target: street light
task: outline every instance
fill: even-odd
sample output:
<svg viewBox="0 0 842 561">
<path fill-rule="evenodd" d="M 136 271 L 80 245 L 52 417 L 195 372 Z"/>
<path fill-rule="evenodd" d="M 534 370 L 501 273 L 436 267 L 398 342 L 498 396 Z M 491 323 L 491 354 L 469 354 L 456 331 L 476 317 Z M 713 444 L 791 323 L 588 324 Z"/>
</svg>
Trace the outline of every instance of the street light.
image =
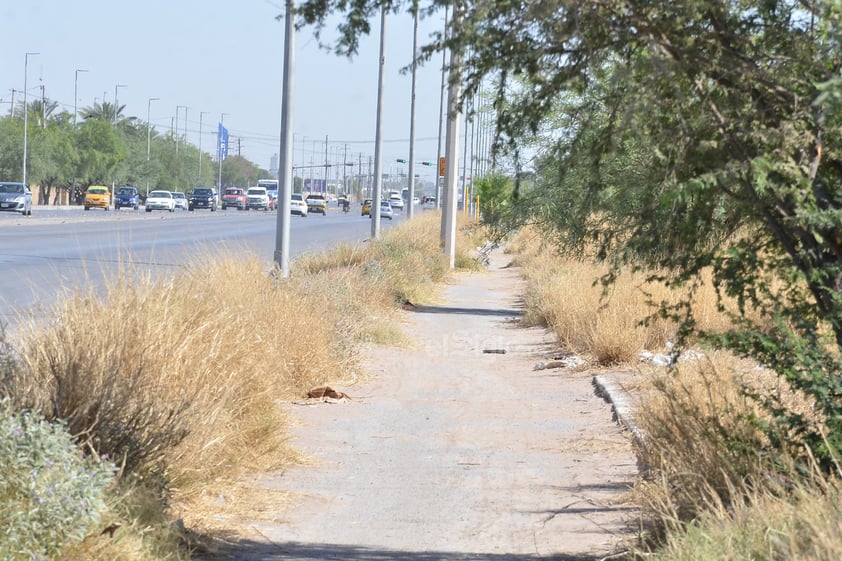
<svg viewBox="0 0 842 561">
<path fill-rule="evenodd" d="M 147 163 L 148 164 L 150 160 L 151 148 L 151 125 L 150 120 L 151 102 L 161 99 L 156 97 L 148 99 L 147 116 Z M 149 171 L 149 166 L 147 165 L 147 172 L 146 192 L 147 198 L 149 191 L 149 183 L 148 179 Z"/>
<path fill-rule="evenodd" d="M 88 70 L 80 69 L 75 69 L 74 92 L 74 128 L 77 124 L 77 111 L 78 89 L 78 74 L 81 72 L 88 72 Z"/>
<path fill-rule="evenodd" d="M 223 153 L 221 143 L 222 139 L 219 135 L 217 144 L 218 164 L 218 182 L 217 186 L 218 190 L 218 197 L 221 205 L 221 189 L 222 185 L 221 183 L 222 167 Z M 224 116 L 231 115 L 227 113 L 220 113 L 220 135 L 224 127 Z"/>
<path fill-rule="evenodd" d="M 115 85 L 114 108 L 114 123 L 116 123 L 118 119 L 118 88 L 124 88 L 128 85 L 118 84 Z"/>
<path fill-rule="evenodd" d="M 199 181 L 201 182 L 202 158 L 202 119 L 204 114 L 208 114 L 211 112 L 200 112 L 199 133 L 199 143 L 198 147 L 199 151 L 199 156 L 198 171 Z"/>
<path fill-rule="evenodd" d="M 23 183 L 26 184 L 27 178 L 27 129 L 28 125 L 27 94 L 28 59 L 30 55 L 35 56 L 41 53 L 27 52 L 25 55 L 25 74 L 23 94 L 24 127 L 23 148 Z"/>
<path fill-rule="evenodd" d="M 178 155 L 178 147 L 179 141 L 178 126 L 179 120 L 178 122 L 179 109 L 185 109 L 185 134 L 186 132 L 186 115 L 188 107 L 184 106 L 177 105 L 176 115 L 175 130 L 175 136 L 176 134 L 175 143 L 175 150 Z"/>
</svg>

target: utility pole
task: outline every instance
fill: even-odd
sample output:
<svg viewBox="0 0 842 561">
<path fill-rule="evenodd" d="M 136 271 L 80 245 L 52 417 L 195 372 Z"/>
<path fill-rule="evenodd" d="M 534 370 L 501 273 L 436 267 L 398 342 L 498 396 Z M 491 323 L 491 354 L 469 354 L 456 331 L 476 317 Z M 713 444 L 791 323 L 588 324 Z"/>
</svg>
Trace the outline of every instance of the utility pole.
<svg viewBox="0 0 842 561">
<path fill-rule="evenodd" d="M 199 133 L 199 140 L 198 149 L 199 147 L 198 170 L 199 181 L 201 185 L 202 160 L 202 139 L 203 131 L 202 127 L 203 117 L 204 114 L 208 114 L 211 112 L 200 112 Z"/>
<path fill-rule="evenodd" d="M 324 185 L 324 194 L 327 199 L 328 192 L 328 178 L 329 170 L 328 147 L 328 137 L 326 134 L 325 139 L 325 162 Z"/>
<path fill-rule="evenodd" d="M 28 57 L 38 55 L 41 53 L 27 52 L 25 55 L 25 75 L 23 95 L 23 115 L 24 119 L 23 142 L 23 177 L 22 181 L 25 185 L 27 181 L 27 166 L 28 116 L 28 111 L 26 99 L 27 95 L 28 63 Z"/>
<path fill-rule="evenodd" d="M 451 52 L 451 58 L 448 94 L 448 120 L 446 141 L 445 172 L 445 186 L 447 197 L 442 218 L 445 224 L 444 231 L 444 249 L 451 269 L 455 268 L 456 218 L 457 206 L 457 180 L 459 168 L 458 155 L 459 131 L 459 100 L 461 96 L 462 75 L 462 54 L 457 50 Z M 452 26 L 457 29 L 461 23 L 462 8 L 457 4 L 454 8 Z"/>
<path fill-rule="evenodd" d="M 42 112 L 42 116 L 41 123 L 42 129 L 46 129 L 46 104 L 45 89 L 45 85 L 41 83 L 40 87 L 41 91 Z"/>
<path fill-rule="evenodd" d="M 415 123 L 416 101 L 416 67 L 418 32 L 418 5 L 417 0 L 413 0 L 413 36 L 412 59 L 411 98 L 410 137 L 408 175 L 408 195 L 406 203 L 408 217 L 412 218 L 414 215 L 415 173 Z"/>
<path fill-rule="evenodd" d="M 376 240 L 379 236 L 380 222 L 380 204 L 382 184 L 382 133 L 383 99 L 385 60 L 385 38 L 386 16 L 386 7 L 384 3 L 381 7 L 381 20 L 379 58 L 378 85 L 376 120 L 374 176 L 374 193 L 372 197 L 371 216 L 371 238 Z"/>
<path fill-rule="evenodd" d="M 281 115 L 280 158 L 278 174 L 279 184 L 279 207 L 277 212 L 276 241 L 274 259 L 281 272 L 281 276 L 285 278 L 289 276 L 289 252 L 291 196 L 292 192 L 294 143 L 293 128 L 294 73 L 295 67 L 294 44 L 295 31 L 294 22 L 294 0 L 286 0 L 283 84 Z"/>
</svg>

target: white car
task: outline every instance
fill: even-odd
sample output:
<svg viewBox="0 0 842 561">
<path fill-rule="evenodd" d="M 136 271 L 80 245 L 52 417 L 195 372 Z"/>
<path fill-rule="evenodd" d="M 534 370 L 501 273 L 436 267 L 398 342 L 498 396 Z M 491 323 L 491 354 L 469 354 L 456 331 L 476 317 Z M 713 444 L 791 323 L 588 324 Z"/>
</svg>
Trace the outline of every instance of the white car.
<svg viewBox="0 0 842 561">
<path fill-rule="evenodd" d="M 251 187 L 246 191 L 247 203 L 247 210 L 256 209 L 268 211 L 270 207 L 270 199 L 266 189 L 262 187 Z"/>
<path fill-rule="evenodd" d="M 390 204 L 392 209 L 397 210 L 403 210 L 404 206 L 404 202 L 402 198 L 398 195 L 399 196 L 392 195 L 388 201 Z"/>
<path fill-rule="evenodd" d="M 172 193 L 170 191 L 156 190 L 149 193 L 145 205 L 146 212 L 150 212 L 153 210 L 167 210 L 171 212 L 175 212 L 175 200 Z"/>
<path fill-rule="evenodd" d="M 291 196 L 291 205 L 290 210 L 291 214 L 295 214 L 303 217 L 307 217 L 308 213 L 308 207 L 306 202 L 302 194 L 298 193 L 292 193 Z"/>
<path fill-rule="evenodd" d="M 380 215 L 381 219 L 387 218 L 391 221 L 393 218 L 393 213 L 392 206 L 389 201 L 380 201 Z M 369 216 L 372 217 L 374 213 L 372 211 Z"/>
<path fill-rule="evenodd" d="M 187 198 L 185 194 L 181 192 L 171 192 L 175 203 L 175 208 L 179 208 L 187 211 L 189 207 L 189 203 Z"/>
</svg>

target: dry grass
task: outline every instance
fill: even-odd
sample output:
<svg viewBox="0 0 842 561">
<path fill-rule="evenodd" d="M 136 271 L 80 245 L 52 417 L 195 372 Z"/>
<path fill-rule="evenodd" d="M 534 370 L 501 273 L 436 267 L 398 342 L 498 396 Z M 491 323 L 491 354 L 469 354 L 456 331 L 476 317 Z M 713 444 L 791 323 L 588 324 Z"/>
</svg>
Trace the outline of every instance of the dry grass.
<svg viewBox="0 0 842 561">
<path fill-rule="evenodd" d="M 254 474 L 275 470 L 301 459 L 286 445 L 288 420 L 281 402 L 302 397 L 310 387 L 326 384 L 347 387 L 365 375 L 359 368 L 359 354 L 368 344 L 403 342 L 397 318 L 400 302 L 429 300 L 449 272 L 438 243 L 439 220 L 432 213 L 385 232 L 381 239 L 359 247 L 343 245 L 323 254 L 303 256 L 294 263 L 291 279 L 277 279 L 256 256 L 204 255 L 169 279 L 153 279 L 127 267 L 107 283 L 106 291 L 69 294 L 54 306 L 48 323 L 34 320 L 20 324 L 17 346 L 24 361 L 16 376 L 3 380 L 2 392 L 20 408 L 38 408 L 49 418 L 65 420 L 86 447 L 118 463 L 123 477 L 107 517 L 123 523 L 114 541 L 92 536 L 67 555 L 69 559 L 176 559 L 183 555 L 173 544 L 190 533 L 172 525 L 167 516 L 179 511 L 189 526 L 212 532 L 215 525 L 199 522 L 208 516 L 234 516 L 239 512 L 276 511 L 287 495 L 280 492 L 255 492 Z"/>
<path fill-rule="evenodd" d="M 799 434 L 769 434 L 775 424 L 771 413 L 750 396 L 760 396 L 782 407 L 776 415 L 800 415 L 816 424 L 819 434 L 825 430 L 809 399 L 789 386 L 781 377 L 749 360 L 740 360 L 726 353 L 707 351 L 704 358 L 680 362 L 674 370 L 639 363 L 641 350 L 660 352 L 674 337 L 678 326 L 665 320 L 642 323 L 654 310 L 649 301 L 670 303 L 689 296 L 698 329 L 719 333 L 732 327 L 729 317 L 717 308 L 717 296 L 708 275 L 702 278 L 692 295 L 667 290 L 664 286 L 645 282 L 644 276 L 622 273 L 606 293 L 596 281 L 609 270 L 582 260 L 560 258 L 554 248 L 546 245 L 537 231 L 526 229 L 508 246 L 527 279 L 525 323 L 552 328 L 560 343 L 597 366 L 620 364 L 637 372 L 632 383 L 636 404 L 634 416 L 646 442 L 638 454 L 646 470 L 635 491 L 636 501 L 642 508 L 650 539 L 659 547 L 654 551 L 636 551 L 640 558 L 670 560 L 769 559 L 839 559 L 842 532 L 838 482 L 815 476 L 804 477 L 794 466 L 810 465 L 811 457 Z"/>
<path fill-rule="evenodd" d="M 516 260 L 528 282 L 525 297 L 526 310 L 524 322 L 529 325 L 542 325 L 550 328 L 567 349 L 586 358 L 590 363 L 601 366 L 636 363 L 642 350 L 660 352 L 675 339 L 678 327 L 674 322 L 656 317 L 654 303 L 673 303 L 686 295 L 667 288 L 661 283 L 648 282 L 644 273 L 622 273 L 607 290 L 598 281 L 609 272 L 608 266 L 568 257 L 560 257 L 553 247 L 547 246 L 541 236 L 533 229 L 526 229 L 510 244 L 509 251 L 517 254 Z M 718 310 L 716 293 L 709 278 L 704 278 L 692 295 L 694 317 L 699 328 L 706 331 L 719 332 L 731 326 L 727 316 Z"/>
</svg>

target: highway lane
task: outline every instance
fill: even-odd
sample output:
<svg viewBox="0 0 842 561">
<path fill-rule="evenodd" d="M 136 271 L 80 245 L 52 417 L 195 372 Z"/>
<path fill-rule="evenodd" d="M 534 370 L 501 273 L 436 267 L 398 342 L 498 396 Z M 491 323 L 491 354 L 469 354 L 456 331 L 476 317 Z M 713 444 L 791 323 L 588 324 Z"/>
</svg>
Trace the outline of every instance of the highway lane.
<svg viewBox="0 0 842 561">
<path fill-rule="evenodd" d="M 155 276 L 171 274 L 187 263 L 221 254 L 240 256 L 255 255 L 270 267 L 274 256 L 277 221 L 276 212 L 238 211 L 151 212 L 84 210 L 80 208 L 53 209 L 36 207 L 31 218 L 9 213 L 0 213 L 0 321 L 13 328 L 19 312 L 40 313 L 39 309 L 50 305 L 67 290 L 77 291 L 102 285 L 122 268 Z M 358 207 L 346 214 L 335 207 L 329 208 L 327 216 L 292 217 L 290 233 L 290 254 L 293 258 L 301 253 L 326 249 L 340 242 L 355 244 L 364 242 L 370 236 L 370 219 L 360 216 Z M 388 228 L 402 219 L 397 216 L 395 221 L 384 221 L 383 228 Z"/>
</svg>

